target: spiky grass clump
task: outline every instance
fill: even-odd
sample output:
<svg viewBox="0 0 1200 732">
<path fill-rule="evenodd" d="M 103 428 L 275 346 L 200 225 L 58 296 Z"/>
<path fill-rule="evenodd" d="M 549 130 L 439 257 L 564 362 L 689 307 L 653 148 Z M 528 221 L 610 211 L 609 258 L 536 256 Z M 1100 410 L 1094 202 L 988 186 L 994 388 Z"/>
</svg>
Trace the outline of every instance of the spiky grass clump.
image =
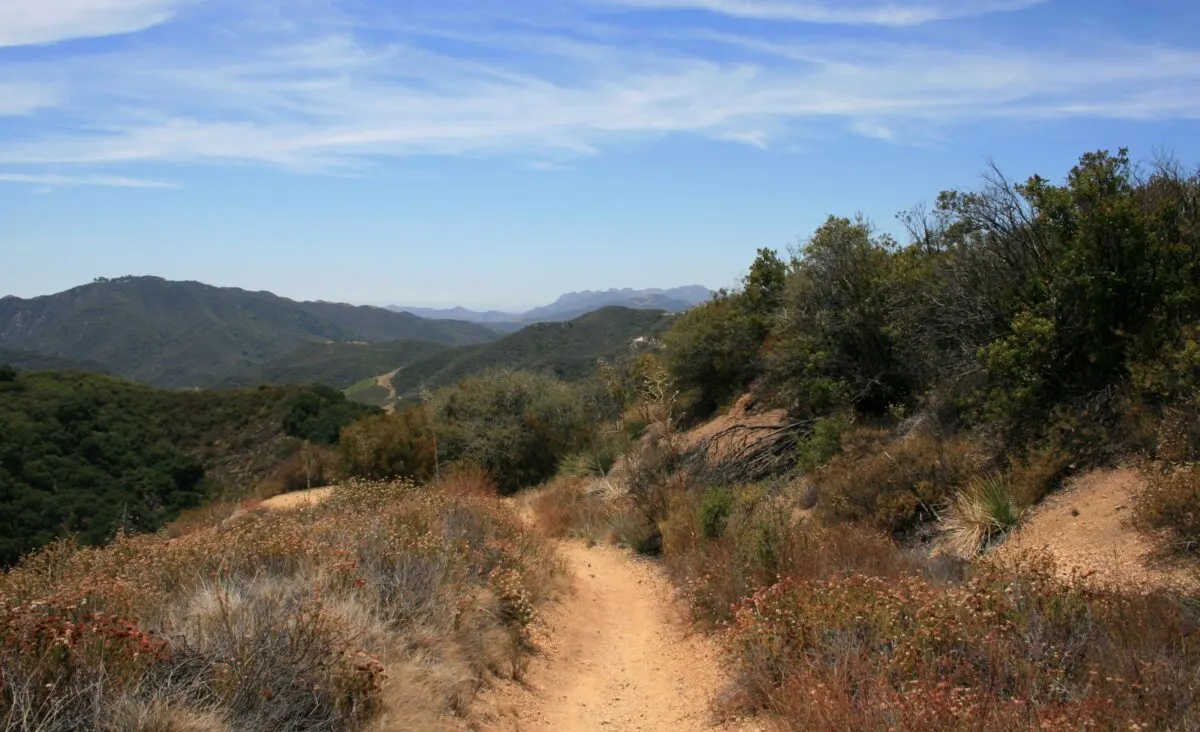
<svg viewBox="0 0 1200 732">
<path fill-rule="evenodd" d="M 983 547 L 1016 525 L 1023 512 L 1014 499 L 1014 493 L 1010 482 L 1007 477 L 997 472 L 972 478 L 950 501 L 941 518 L 943 546 L 952 553 L 964 558 L 969 558 L 978 554 Z"/>
<path fill-rule="evenodd" d="M 608 475 L 622 454 L 620 447 L 612 440 L 604 440 L 588 450 L 568 455 L 560 461 L 558 473 L 560 477 L 569 478 L 602 478 Z"/>
</svg>

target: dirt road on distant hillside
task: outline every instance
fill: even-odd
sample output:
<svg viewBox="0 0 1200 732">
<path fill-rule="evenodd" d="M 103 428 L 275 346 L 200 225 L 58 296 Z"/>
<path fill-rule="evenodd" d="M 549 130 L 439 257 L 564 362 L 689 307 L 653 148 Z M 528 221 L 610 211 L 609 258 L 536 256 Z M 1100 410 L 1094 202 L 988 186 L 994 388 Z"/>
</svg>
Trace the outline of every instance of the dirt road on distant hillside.
<svg viewBox="0 0 1200 732">
<path fill-rule="evenodd" d="M 397 394 L 394 385 L 393 380 L 400 370 L 400 367 L 388 373 L 379 375 L 376 380 L 377 385 L 387 390 L 388 394 L 388 403 L 385 407 L 385 411 L 392 413 L 395 411 L 395 401 Z"/>
<path fill-rule="evenodd" d="M 638 731 L 759 730 L 753 722 L 718 723 L 713 712 L 713 702 L 728 685 L 718 649 L 708 636 L 690 630 L 678 611 L 671 588 L 658 567 L 623 550 L 607 546 L 586 547 L 578 542 L 561 544 L 575 591 L 547 611 L 547 621 L 538 642 L 543 653 L 532 662 L 523 686 L 503 685 L 486 694 L 482 702 L 483 729 L 528 732 Z"/>
</svg>

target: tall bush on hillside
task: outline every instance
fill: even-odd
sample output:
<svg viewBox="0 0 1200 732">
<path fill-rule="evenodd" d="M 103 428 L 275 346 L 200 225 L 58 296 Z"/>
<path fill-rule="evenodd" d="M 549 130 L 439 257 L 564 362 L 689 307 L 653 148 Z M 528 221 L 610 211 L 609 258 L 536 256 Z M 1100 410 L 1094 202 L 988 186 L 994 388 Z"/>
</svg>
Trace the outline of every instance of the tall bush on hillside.
<svg viewBox="0 0 1200 732">
<path fill-rule="evenodd" d="M 342 392 L 323 385 L 315 385 L 295 398 L 283 420 L 285 434 L 318 443 L 333 445 L 338 443 L 341 428 L 368 414 L 378 413 L 378 409 L 348 401 Z"/>
<path fill-rule="evenodd" d="M 904 300 L 893 262 L 898 245 L 887 235 L 876 235 L 866 220 L 830 217 L 802 247 L 787 279 L 771 335 L 771 346 L 767 354 L 768 382 L 784 402 L 795 409 L 821 415 L 846 402 L 866 412 L 881 413 L 892 403 L 906 400 L 916 387 L 896 325 L 897 312 Z"/>
<path fill-rule="evenodd" d="M 339 446 L 344 470 L 352 476 L 380 479 L 400 477 L 423 481 L 433 477 L 437 464 L 437 443 L 434 430 L 423 407 L 414 407 L 394 415 L 384 414 L 369 417 L 349 425 L 341 431 Z"/>
<path fill-rule="evenodd" d="M 1125 151 L 1086 153 L 1060 186 L 1035 175 L 1022 184 L 1012 184 L 994 172 L 981 192 L 945 192 L 939 200 L 942 247 L 951 253 L 942 274 L 942 312 L 930 311 L 943 339 L 958 344 L 963 353 L 976 353 L 989 378 L 988 404 L 993 416 L 1008 420 L 1044 414 L 1052 405 L 1096 392 L 1126 380 L 1138 363 L 1157 362 L 1183 326 L 1195 321 L 1200 310 L 1200 271 L 1196 266 L 1198 247 L 1197 179 L 1162 165 L 1148 177 L 1140 176 Z"/>
<path fill-rule="evenodd" d="M 507 493 L 545 481 L 554 475 L 562 458 L 587 446 L 593 436 L 596 417 L 576 390 L 553 377 L 527 372 L 494 372 L 482 376 L 470 378 L 434 394 L 427 407 L 438 439 L 439 455 L 442 461 L 464 461 L 476 464 L 490 473 L 502 492 Z"/>
<path fill-rule="evenodd" d="M 691 309 L 679 317 L 664 336 L 666 366 L 681 393 L 683 403 L 693 417 L 704 417 L 744 390 L 760 373 L 760 352 L 782 298 L 787 268 L 776 252 L 761 248 L 740 289 L 734 292 L 720 291 L 708 302 Z"/>
</svg>

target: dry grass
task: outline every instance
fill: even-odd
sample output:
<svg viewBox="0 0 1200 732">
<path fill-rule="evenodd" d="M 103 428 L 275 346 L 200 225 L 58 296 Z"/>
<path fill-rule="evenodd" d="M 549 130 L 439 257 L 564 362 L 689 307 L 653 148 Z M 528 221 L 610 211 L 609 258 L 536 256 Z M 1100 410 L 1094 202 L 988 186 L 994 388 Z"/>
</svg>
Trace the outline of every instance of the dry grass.
<svg viewBox="0 0 1200 732">
<path fill-rule="evenodd" d="M 916 578 L 897 580 L 858 574 L 834 580 L 783 579 L 740 603 L 729 636 L 741 662 L 742 682 L 751 698 L 780 715 L 785 729 L 915 729 L 961 730 L 1198 729 L 1200 649 L 1194 640 L 1200 615 L 1197 600 L 1161 592 L 1146 597 L 1095 590 L 1077 582 L 1057 580 L 1052 565 L 1037 559 L 1016 570 L 983 568 L 968 582 L 941 586 Z"/>
<path fill-rule="evenodd" d="M 457 473 L 426 489 L 403 482 L 339 485 L 324 504 L 282 512 L 250 511 L 215 527 L 181 535 L 122 538 L 107 548 L 83 549 L 59 542 L 0 577 L 0 728 L 13 729 L 326 730 L 376 728 L 438 729 L 446 725 L 446 715 L 464 715 L 475 693 L 488 677 L 520 675 L 528 625 L 537 605 L 554 586 L 558 565 L 550 547 L 533 535 L 477 474 Z"/>
<path fill-rule="evenodd" d="M 1148 483 L 1144 491 L 1138 496 L 1135 507 L 1135 521 L 1139 526 L 1164 538 L 1168 549 L 1186 554 L 1200 553 L 1200 468 L 1192 464 L 1185 464 L 1155 470 L 1151 468 L 1146 471 Z"/>
<path fill-rule="evenodd" d="M 1125 591 L 1100 587 L 1077 575 L 1064 577 L 1048 557 L 1026 555 L 1001 565 L 898 544 L 892 535 L 913 527 L 966 484 L 957 506 L 972 549 L 1017 519 L 1025 498 L 1035 499 L 1059 481 L 1069 464 L 1056 452 L 1034 453 L 1011 463 L 1001 479 L 984 480 L 980 471 L 989 464 L 979 449 L 962 439 L 942 440 L 920 434 L 898 439 L 885 432 L 861 428 L 847 435 L 842 453 L 816 473 L 815 480 L 724 486 L 693 484 L 685 474 L 649 470 L 645 477 L 659 486 L 641 490 L 668 503 L 661 528 L 664 565 L 682 591 L 698 621 L 724 637 L 736 663 L 738 684 L 727 700 L 744 710 L 768 710 L 782 730 L 825 730 L 1200 729 L 1200 598 L 1176 591 Z M 1171 495 L 1169 516 L 1195 500 L 1190 474 Z M 807 512 L 815 489 L 820 491 L 816 518 Z"/>
<path fill-rule="evenodd" d="M 1200 705 L 1200 598 L 1175 592 L 1125 593 L 1092 585 L 1076 576 L 1063 579 L 1048 557 L 1026 556 L 1002 567 L 902 548 L 885 535 L 853 524 L 823 525 L 798 513 L 792 500 L 764 485 L 733 488 L 730 513 L 718 537 L 705 530 L 704 490 L 678 493 L 664 526 L 664 564 L 689 600 L 696 619 L 722 633 L 739 667 L 737 704 L 773 712 L 783 730 L 825 730 L 1200 729 L 1195 711 Z"/>
</svg>

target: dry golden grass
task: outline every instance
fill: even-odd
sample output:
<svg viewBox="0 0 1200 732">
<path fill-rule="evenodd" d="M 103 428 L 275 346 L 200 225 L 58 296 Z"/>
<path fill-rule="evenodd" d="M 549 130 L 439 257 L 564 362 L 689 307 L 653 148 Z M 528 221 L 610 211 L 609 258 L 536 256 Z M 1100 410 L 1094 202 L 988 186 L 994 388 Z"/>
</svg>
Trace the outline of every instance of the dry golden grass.
<svg viewBox="0 0 1200 732">
<path fill-rule="evenodd" d="M 0 727 L 5 729 L 322 730 L 353 729 L 437 729 L 447 724 L 447 715 L 462 715 L 488 676 L 519 676 L 527 643 L 526 630 L 540 601 L 556 586 L 557 562 L 550 547 L 534 535 L 478 474 L 458 473 L 429 488 L 402 482 L 339 485 L 324 503 L 287 511 L 249 510 L 212 527 L 183 534 L 121 538 L 107 548 L 83 549 L 58 542 L 0 577 Z"/>
</svg>

